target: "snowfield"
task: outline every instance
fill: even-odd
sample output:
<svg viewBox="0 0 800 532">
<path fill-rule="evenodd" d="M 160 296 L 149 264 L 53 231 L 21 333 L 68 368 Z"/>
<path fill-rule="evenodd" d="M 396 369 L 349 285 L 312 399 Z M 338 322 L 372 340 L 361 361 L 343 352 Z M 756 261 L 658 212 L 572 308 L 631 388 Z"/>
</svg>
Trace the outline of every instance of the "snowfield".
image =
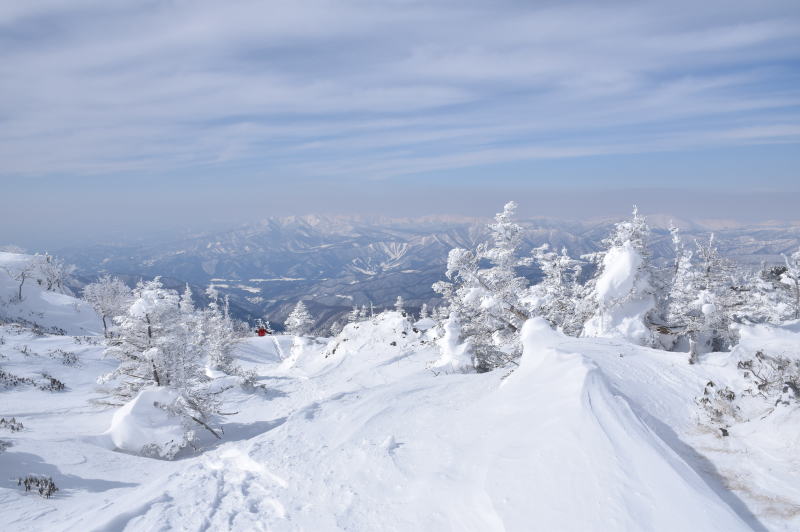
<svg viewBox="0 0 800 532">
<path fill-rule="evenodd" d="M 255 370 L 264 389 L 254 394 L 239 388 L 226 391 L 227 415 L 222 442 L 207 437 L 199 449 L 184 452 L 171 462 L 118 451 L 105 434 L 121 411 L 92 402 L 102 397 L 94 379 L 114 365 L 102 357 L 102 346 L 65 336 L 39 336 L 13 326 L 3 326 L 2 369 L 23 376 L 45 370 L 65 382 L 67 389 L 56 393 L 21 386 L 3 391 L 2 416 L 24 422 L 24 431 L 0 434 L 13 445 L 0 456 L 0 507 L 8 530 L 793 530 L 799 525 L 795 420 L 793 447 L 777 445 L 778 428 L 769 424 L 744 428 L 726 439 L 698 425 L 694 400 L 708 378 L 736 378 L 728 363 L 735 354 L 713 354 L 691 367 L 683 356 L 607 339 L 566 338 L 539 320 L 530 320 L 523 331 L 524 354 L 517 369 L 480 374 L 445 374 L 427 368 L 439 355 L 429 332 L 416 332 L 405 318 L 393 311 L 371 321 L 348 325 L 338 338 L 298 341 L 286 336 L 251 338 L 238 346 L 238 363 Z M 33 472 L 51 476 L 61 490 L 49 500 L 17 488 L 16 478 Z M 80 362 L 70 367 L 46 354 L 55 349 L 75 352 Z M 797 333 L 783 330 L 782 345 L 797 345 Z M 744 337 L 743 349 L 764 330 Z"/>
<path fill-rule="evenodd" d="M 0 330 L 0 419 L 0 491 L 3 530 L 307 530 L 476 530 L 639 530 L 674 531 L 797 530 L 800 526 L 799 414 L 797 407 L 742 401 L 744 421 L 730 426 L 727 437 L 705 417 L 697 399 L 709 385 L 742 389 L 742 374 L 736 365 L 760 350 L 796 359 L 800 346 L 800 324 L 740 327 L 740 343 L 732 352 L 701 355 L 697 364 L 688 365 L 686 354 L 655 350 L 617 338 L 574 338 L 553 330 L 541 317 L 528 320 L 520 333 L 524 352 L 516 365 L 486 373 L 460 373 L 455 343 L 429 318 L 413 323 L 400 312 L 389 312 L 349 325 L 334 339 L 282 335 L 246 338 L 236 346 L 236 364 L 255 373 L 256 387 L 241 385 L 241 378 L 214 374 L 226 414 L 215 428 L 224 434 L 220 441 L 198 426 L 198 438 L 169 460 L 143 455 L 142 446 L 182 438 L 182 428 L 152 403 L 170 404 L 175 394 L 167 388 L 145 388 L 123 408 L 109 404 L 109 393 L 96 379 L 118 366 L 115 360 L 104 357 L 105 339 L 95 334 L 63 335 L 30 328 L 35 317 L 59 331 L 85 332 L 102 328 L 93 312 L 69 295 L 46 293 L 36 284 L 27 285 L 24 300 L 14 302 L 14 284 L 7 281 L 1 287 L 4 315 Z M 51 477 L 60 490 L 47 500 L 18 486 L 17 479 L 31 474 Z M 6 264 L 17 259 L 5 253 Z"/>
</svg>

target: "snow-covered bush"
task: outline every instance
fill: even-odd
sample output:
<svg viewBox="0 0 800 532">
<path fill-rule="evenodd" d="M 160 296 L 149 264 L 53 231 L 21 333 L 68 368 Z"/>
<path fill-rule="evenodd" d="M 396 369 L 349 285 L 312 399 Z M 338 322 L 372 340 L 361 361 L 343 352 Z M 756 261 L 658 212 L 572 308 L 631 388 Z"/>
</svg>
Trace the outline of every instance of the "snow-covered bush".
<svg viewBox="0 0 800 532">
<path fill-rule="evenodd" d="M 800 359 L 793 359 L 780 355 L 770 356 L 761 351 L 757 351 L 752 359 L 738 361 L 737 367 L 743 372 L 744 379 L 751 385 L 744 392 L 750 395 L 759 396 L 769 401 L 774 401 L 786 404 L 790 404 L 800 401 Z"/>
<path fill-rule="evenodd" d="M 720 430 L 723 435 L 727 436 L 731 427 L 741 423 L 769 418 L 778 413 L 791 412 L 796 416 L 800 411 L 800 359 L 779 354 L 769 355 L 760 349 L 751 356 L 744 356 L 739 352 L 737 366 L 740 378 L 724 386 L 710 381 L 706 384 L 703 394 L 695 400 L 701 407 L 706 423 Z"/>
</svg>

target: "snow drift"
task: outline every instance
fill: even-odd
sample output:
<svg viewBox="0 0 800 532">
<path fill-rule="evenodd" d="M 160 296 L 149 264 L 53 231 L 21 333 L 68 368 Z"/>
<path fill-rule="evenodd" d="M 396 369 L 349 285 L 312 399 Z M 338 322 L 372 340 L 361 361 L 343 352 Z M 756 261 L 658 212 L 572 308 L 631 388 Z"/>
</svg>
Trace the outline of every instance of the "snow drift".
<svg viewBox="0 0 800 532">
<path fill-rule="evenodd" d="M 582 355 L 563 351 L 557 346 L 564 339 L 539 318 L 527 322 L 522 332 L 524 350 L 519 369 L 509 376 L 487 413 L 502 412 L 501 419 L 493 423 L 492 438 L 496 447 L 487 480 L 498 492 L 492 497 L 509 509 L 504 521 L 542 530 L 592 530 L 602 523 L 604 529 L 639 530 L 747 530 L 747 526 L 705 483 L 695 471 L 688 465 L 637 416 L 626 399 L 613 390 L 602 371 Z"/>
</svg>

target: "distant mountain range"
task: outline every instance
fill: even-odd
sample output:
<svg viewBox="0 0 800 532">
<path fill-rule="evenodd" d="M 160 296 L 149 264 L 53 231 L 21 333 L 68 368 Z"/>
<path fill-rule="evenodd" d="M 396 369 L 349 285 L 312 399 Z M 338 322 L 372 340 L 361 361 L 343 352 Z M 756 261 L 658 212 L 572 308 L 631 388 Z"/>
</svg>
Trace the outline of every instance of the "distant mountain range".
<svg viewBox="0 0 800 532">
<path fill-rule="evenodd" d="M 104 272 L 115 274 L 133 284 L 137 279 L 161 276 L 167 286 L 179 288 L 188 281 L 198 297 L 209 283 L 230 297 L 232 312 L 241 319 L 264 317 L 279 325 L 298 300 L 306 300 L 320 328 L 325 328 L 355 305 L 390 306 L 400 294 L 411 310 L 438 303 L 430 285 L 443 277 L 448 251 L 454 247 L 473 247 L 487 239 L 487 220 L 445 217 L 402 219 L 304 216 L 272 219 L 226 231 L 148 243 L 100 245 L 59 250 L 58 254 L 77 267 L 78 282 L 89 282 Z M 781 262 L 781 253 L 793 252 L 800 244 L 800 224 L 780 223 L 756 225 L 741 225 L 724 221 L 689 222 L 675 219 L 688 244 L 695 238 L 706 238 L 712 230 L 722 252 L 740 262 L 751 264 Z M 520 222 L 526 228 L 524 252 L 545 242 L 556 248 L 565 247 L 574 256 L 596 251 L 616 220 L 574 222 L 534 218 Z M 668 216 L 648 216 L 653 233 L 651 247 L 655 259 L 671 257 Z M 533 270 L 522 273 L 535 280 L 537 272 Z"/>
</svg>

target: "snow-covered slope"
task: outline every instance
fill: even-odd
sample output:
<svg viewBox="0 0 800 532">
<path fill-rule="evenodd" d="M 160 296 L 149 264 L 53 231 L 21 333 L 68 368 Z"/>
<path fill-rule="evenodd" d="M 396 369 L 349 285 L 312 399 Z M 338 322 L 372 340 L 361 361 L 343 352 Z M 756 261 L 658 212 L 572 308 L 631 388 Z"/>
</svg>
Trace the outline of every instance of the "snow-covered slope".
<svg viewBox="0 0 800 532">
<path fill-rule="evenodd" d="M 9 321 L 23 321 L 40 326 L 45 329 L 58 329 L 72 335 L 95 334 L 103 330 L 102 323 L 92 308 L 83 301 L 65 294 L 45 290 L 32 279 L 28 279 L 23 283 L 22 300 L 18 301 L 19 289 L 19 282 L 12 279 L 11 275 L 33 259 L 30 255 L 0 252 L 0 320 Z"/>
<path fill-rule="evenodd" d="M 63 379 L 69 389 L 56 395 L 32 389 L 3 391 L 3 416 L 15 416 L 27 425 L 23 432 L 0 435 L 15 445 L 0 455 L 0 477 L 10 479 L 31 472 L 50 474 L 62 490 L 51 500 L 23 493 L 12 480 L 0 485 L 0 512 L 13 530 L 699 530 L 791 529 L 800 523 L 796 515 L 777 515 L 763 502 L 799 471 L 788 462 L 763 461 L 734 470 L 747 475 L 765 464 L 782 467 L 781 477 L 765 475 L 742 477 L 756 480 L 745 490 L 732 486 L 731 457 L 711 446 L 737 445 L 742 453 L 751 448 L 733 436 L 724 440 L 697 428 L 694 399 L 710 376 L 735 374 L 721 355 L 713 354 L 692 367 L 679 355 L 603 338 L 569 338 L 552 331 L 540 320 L 527 323 L 523 332 L 524 354 L 518 369 L 481 374 L 444 374 L 427 368 L 438 356 L 433 330 L 417 331 L 398 313 L 391 312 L 369 322 L 350 324 L 335 340 L 311 339 L 301 342 L 282 336 L 247 339 L 238 349 L 239 364 L 255 370 L 266 390 L 254 394 L 236 388 L 225 393 L 225 402 L 231 413 L 223 426 L 225 438 L 169 462 L 112 451 L 100 435 L 110 426 L 114 410 L 89 403 L 95 397 L 93 377 L 109 370 L 97 346 L 77 346 L 70 337 L 35 337 L 6 329 L 3 368 L 16 372 L 41 366 Z M 80 349 L 81 368 L 60 367 L 45 353 L 59 345 Z M 24 356 L 15 348 L 23 343 L 39 354 Z M 782 496 L 796 505 L 800 496 L 789 489 Z M 702 455 L 695 447 L 708 444 Z"/>
</svg>

